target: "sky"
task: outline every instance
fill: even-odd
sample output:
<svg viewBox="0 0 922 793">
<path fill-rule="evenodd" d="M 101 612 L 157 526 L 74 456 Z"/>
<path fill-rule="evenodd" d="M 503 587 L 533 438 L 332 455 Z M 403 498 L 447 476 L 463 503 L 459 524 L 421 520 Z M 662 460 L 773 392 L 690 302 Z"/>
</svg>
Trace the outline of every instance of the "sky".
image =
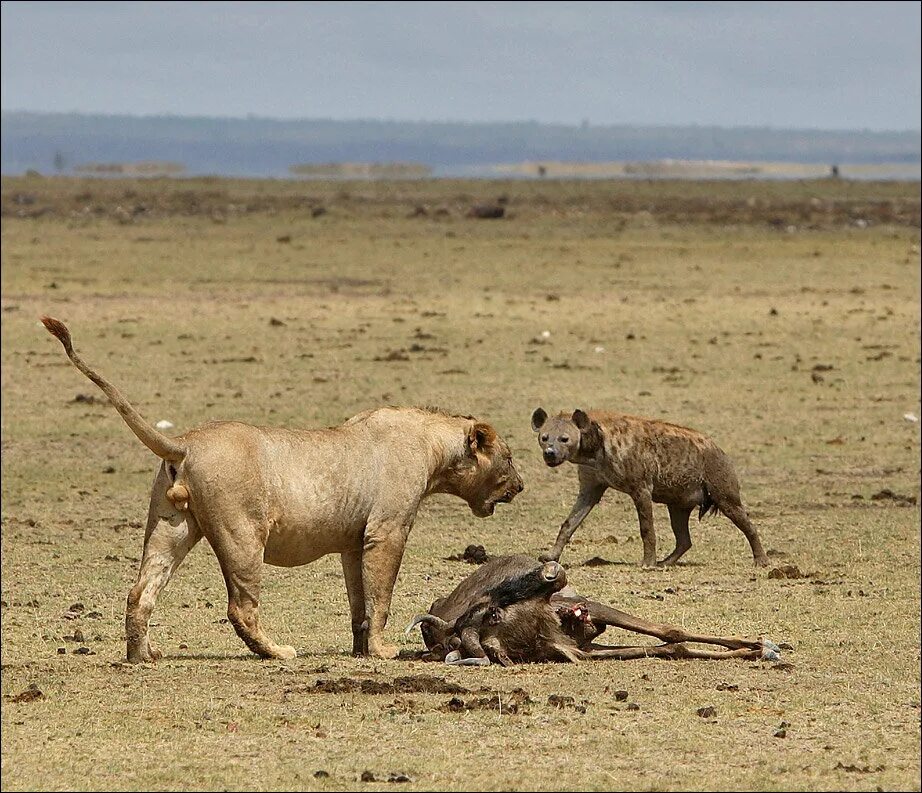
<svg viewBox="0 0 922 793">
<path fill-rule="evenodd" d="M 535 121 L 553 123 L 755 126 L 810 129 L 918 130 L 920 126 L 920 2 L 258 2 L 27 2 L 11 0 L 2 2 L 1 109 L 112 114 L 449 121 Z"/>
</svg>

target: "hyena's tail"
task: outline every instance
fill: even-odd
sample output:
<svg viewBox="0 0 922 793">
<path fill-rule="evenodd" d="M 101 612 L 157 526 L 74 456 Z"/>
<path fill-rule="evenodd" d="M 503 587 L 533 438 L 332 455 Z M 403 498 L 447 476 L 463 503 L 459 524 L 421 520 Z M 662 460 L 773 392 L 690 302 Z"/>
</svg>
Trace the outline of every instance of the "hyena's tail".
<svg viewBox="0 0 922 793">
<path fill-rule="evenodd" d="M 718 505 L 713 499 L 706 485 L 703 486 L 704 494 L 703 499 L 699 507 L 699 521 L 709 514 L 713 515 L 718 513 L 719 509 Z"/>
<path fill-rule="evenodd" d="M 41 320 L 46 329 L 61 342 L 67 355 L 76 368 L 101 389 L 139 440 L 161 459 L 172 462 L 179 462 L 185 457 L 186 449 L 178 442 L 161 433 L 146 421 L 114 386 L 87 365 L 73 349 L 71 336 L 67 327 L 59 320 L 43 315 Z"/>
</svg>

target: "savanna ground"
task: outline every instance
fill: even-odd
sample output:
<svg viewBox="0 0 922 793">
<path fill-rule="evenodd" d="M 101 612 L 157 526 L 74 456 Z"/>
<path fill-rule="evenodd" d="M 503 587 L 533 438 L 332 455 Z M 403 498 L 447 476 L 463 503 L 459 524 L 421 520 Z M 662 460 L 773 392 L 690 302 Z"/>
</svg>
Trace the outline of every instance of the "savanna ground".
<svg viewBox="0 0 922 793">
<path fill-rule="evenodd" d="M 826 789 L 920 789 L 919 425 L 903 415 L 920 415 L 919 184 L 844 182 L 470 182 L 318 183 L 200 180 L 105 181 L 27 178 L 3 180 L 2 365 L 2 772 L 4 789 Z M 252 657 L 226 622 L 223 579 L 206 542 L 192 552 L 159 602 L 151 633 L 165 655 L 156 665 L 123 665 L 124 600 L 135 576 L 155 461 L 36 321 L 42 312 L 68 321 L 80 351 L 120 386 L 149 420 L 168 419 L 180 431 L 215 417 L 300 427 L 332 425 L 365 408 L 386 404 L 434 404 L 487 419 L 510 442 L 527 490 L 484 521 L 448 495 L 432 498 L 418 515 L 398 581 L 388 634 L 408 651 L 421 647 L 418 634 L 404 639 L 400 628 L 473 569 L 449 558 L 473 542 L 496 554 L 547 549 L 576 492 L 576 471 L 544 467 L 528 420 L 533 409 L 610 408 L 684 423 L 711 434 L 736 461 L 745 500 L 775 563 L 797 566 L 803 577 L 777 580 L 753 566 L 743 535 L 721 516 L 692 526 L 693 549 L 677 569 L 642 571 L 636 514 L 628 498 L 610 491 L 562 557 L 580 591 L 643 616 L 715 633 L 766 636 L 789 645 L 782 663 L 641 661 L 455 669 L 419 661 L 352 659 L 347 601 L 337 558 L 290 570 L 266 567 L 262 615 L 273 638 L 300 650 L 290 663 Z M 507 196 L 504 220 L 465 218 L 470 203 Z M 665 507 L 656 507 L 660 557 L 673 547 Z M 612 644 L 636 639 L 613 630 Z M 584 566 L 594 556 L 613 564 Z"/>
</svg>

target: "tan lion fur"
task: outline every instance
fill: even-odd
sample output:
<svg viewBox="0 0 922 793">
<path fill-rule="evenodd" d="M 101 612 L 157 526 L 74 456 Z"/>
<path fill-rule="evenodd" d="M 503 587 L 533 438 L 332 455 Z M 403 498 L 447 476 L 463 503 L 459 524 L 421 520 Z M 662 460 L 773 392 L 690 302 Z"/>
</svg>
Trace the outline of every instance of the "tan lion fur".
<svg viewBox="0 0 922 793">
<path fill-rule="evenodd" d="M 428 409 L 391 407 L 365 411 L 335 428 L 307 430 L 261 427 L 233 421 L 210 422 L 170 439 L 147 423 L 112 384 L 92 369 L 74 352 L 69 331 L 60 321 L 45 317 L 43 323 L 61 342 L 74 365 L 102 389 L 138 438 L 163 460 L 152 489 L 143 556 L 137 582 L 129 594 L 126 612 L 127 655 L 130 661 L 154 660 L 161 654 L 149 643 L 148 622 L 158 596 L 189 550 L 204 536 L 218 557 L 228 590 L 228 618 L 249 649 L 264 657 L 292 658 L 296 650 L 272 642 L 259 623 L 259 600 L 262 562 L 287 567 L 305 564 L 329 553 L 340 553 L 350 605 L 354 652 L 392 658 L 397 649 L 385 644 L 383 633 L 405 544 L 421 501 L 432 493 L 448 493 L 464 499 L 477 517 L 492 515 L 496 503 L 509 501 L 524 488 L 508 447 L 491 426 L 473 419 Z"/>
</svg>

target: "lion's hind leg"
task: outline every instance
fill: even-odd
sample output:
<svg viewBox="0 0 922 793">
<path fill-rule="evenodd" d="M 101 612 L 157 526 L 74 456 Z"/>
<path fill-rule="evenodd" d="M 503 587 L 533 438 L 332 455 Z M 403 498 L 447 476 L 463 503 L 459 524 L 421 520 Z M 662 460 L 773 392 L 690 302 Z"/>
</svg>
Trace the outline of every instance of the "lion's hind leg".
<svg viewBox="0 0 922 793">
<path fill-rule="evenodd" d="M 253 652 L 264 658 L 291 659 L 296 656 L 295 648 L 287 645 L 277 645 L 265 632 L 260 623 L 259 601 L 264 550 L 264 546 L 257 538 L 268 533 L 245 518 L 238 517 L 229 525 L 203 527 L 221 566 L 228 593 L 228 618 L 238 635 Z"/>
<path fill-rule="evenodd" d="M 164 463 L 160 468 L 152 490 L 143 554 L 136 584 L 132 588 L 127 598 L 126 621 L 127 659 L 133 663 L 156 660 L 162 655 L 151 643 L 149 637 L 149 620 L 160 594 L 189 551 L 201 539 L 202 534 L 191 512 L 178 510 L 166 495 L 172 484 Z"/>
</svg>

